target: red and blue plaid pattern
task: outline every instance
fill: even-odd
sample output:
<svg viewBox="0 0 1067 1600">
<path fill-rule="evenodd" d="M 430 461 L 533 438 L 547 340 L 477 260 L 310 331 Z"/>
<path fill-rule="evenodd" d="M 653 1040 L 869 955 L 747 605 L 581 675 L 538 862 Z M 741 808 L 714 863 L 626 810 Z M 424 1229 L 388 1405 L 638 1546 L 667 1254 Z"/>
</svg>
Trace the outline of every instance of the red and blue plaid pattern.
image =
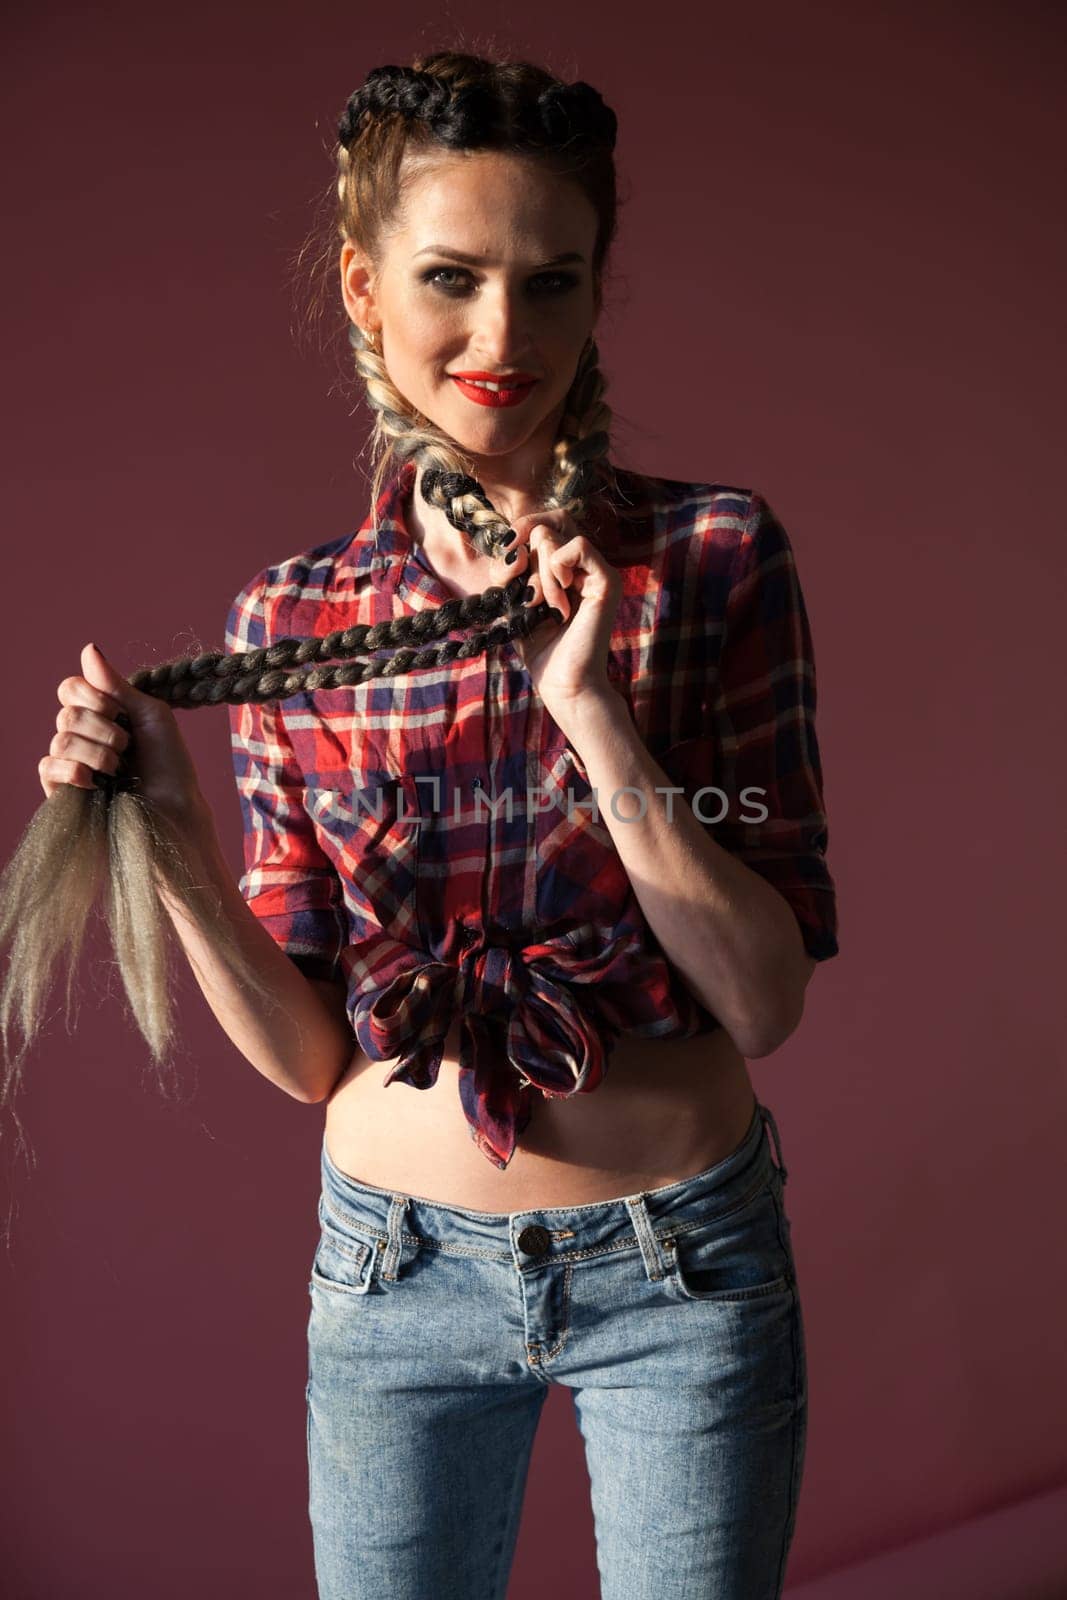
<svg viewBox="0 0 1067 1600">
<path fill-rule="evenodd" d="M 398 1059 L 385 1081 L 432 1086 L 455 1008 L 462 1012 L 459 1095 L 472 1137 L 491 1162 L 505 1169 L 532 1112 L 535 1092 L 560 1097 L 597 1088 L 621 1032 L 665 1040 L 708 1033 L 720 1026 L 671 967 L 645 918 L 592 794 L 583 765 L 543 706 L 511 642 L 490 654 L 336 690 L 298 693 L 279 704 L 230 706 L 233 760 L 244 825 L 242 895 L 278 944 L 307 975 L 344 981 L 355 1039 L 372 1060 Z M 766 878 L 792 905 L 809 954 L 822 961 L 838 953 L 835 888 L 825 860 L 828 837 L 815 726 L 816 686 L 810 630 L 789 539 L 765 499 L 749 490 L 644 476 L 618 467 L 612 509 L 599 510 L 587 532 L 623 577 L 607 670 L 644 743 L 717 841 Z M 391 480 L 362 528 L 262 570 L 237 594 L 225 625 L 228 651 L 245 651 L 284 637 L 311 637 L 440 605 L 454 594 L 431 570 L 404 524 L 416 468 L 410 462 Z"/>
</svg>

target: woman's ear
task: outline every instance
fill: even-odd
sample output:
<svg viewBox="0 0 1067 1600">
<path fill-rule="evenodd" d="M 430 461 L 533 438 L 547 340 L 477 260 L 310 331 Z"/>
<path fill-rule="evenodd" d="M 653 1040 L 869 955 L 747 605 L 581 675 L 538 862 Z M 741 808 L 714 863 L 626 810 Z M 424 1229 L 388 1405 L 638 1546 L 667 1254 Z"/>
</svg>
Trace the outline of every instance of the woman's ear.
<svg viewBox="0 0 1067 1600">
<path fill-rule="evenodd" d="M 339 263 L 342 296 L 346 311 L 350 319 L 362 328 L 366 328 L 376 323 L 377 313 L 372 285 L 372 267 L 364 254 L 351 241 L 346 241 L 341 248 Z"/>
</svg>

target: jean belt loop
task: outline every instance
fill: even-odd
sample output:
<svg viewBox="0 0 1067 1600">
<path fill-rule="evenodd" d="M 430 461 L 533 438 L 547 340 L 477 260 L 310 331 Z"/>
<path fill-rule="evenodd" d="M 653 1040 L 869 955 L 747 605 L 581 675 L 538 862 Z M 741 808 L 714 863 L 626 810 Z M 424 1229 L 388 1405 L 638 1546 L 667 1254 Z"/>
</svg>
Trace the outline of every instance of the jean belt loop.
<svg viewBox="0 0 1067 1600">
<path fill-rule="evenodd" d="M 390 1281 L 396 1281 L 402 1245 L 400 1234 L 403 1222 L 410 1204 L 410 1198 L 402 1194 L 392 1194 L 387 1219 L 387 1242 L 382 1262 L 382 1277 Z"/>
<path fill-rule="evenodd" d="M 670 1264 L 660 1243 L 656 1238 L 647 1206 L 644 1192 L 624 1198 L 624 1203 L 631 1218 L 649 1281 L 658 1281 L 669 1274 Z"/>
<path fill-rule="evenodd" d="M 760 1111 L 772 1135 L 776 1158 L 783 1186 L 788 1178 L 788 1172 L 783 1159 L 780 1138 L 776 1121 L 769 1107 L 760 1103 Z"/>
</svg>

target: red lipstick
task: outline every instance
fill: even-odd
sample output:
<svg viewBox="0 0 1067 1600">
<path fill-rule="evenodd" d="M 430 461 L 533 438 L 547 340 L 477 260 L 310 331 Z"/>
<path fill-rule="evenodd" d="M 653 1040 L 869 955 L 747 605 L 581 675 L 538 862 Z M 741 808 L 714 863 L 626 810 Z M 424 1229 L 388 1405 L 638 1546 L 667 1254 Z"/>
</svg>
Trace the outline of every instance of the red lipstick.
<svg viewBox="0 0 1067 1600">
<path fill-rule="evenodd" d="M 532 390 L 538 379 L 528 374 L 521 373 L 496 374 L 489 372 L 448 373 L 464 396 L 481 405 L 497 408 L 515 405 L 522 402 Z M 480 382 L 497 384 L 499 388 L 491 389 L 480 386 Z"/>
<path fill-rule="evenodd" d="M 472 370 L 468 371 L 457 371 L 448 375 L 468 379 L 483 380 L 514 385 L 526 382 L 537 381 L 537 375 L 521 372 L 496 373 L 488 371 Z"/>
</svg>

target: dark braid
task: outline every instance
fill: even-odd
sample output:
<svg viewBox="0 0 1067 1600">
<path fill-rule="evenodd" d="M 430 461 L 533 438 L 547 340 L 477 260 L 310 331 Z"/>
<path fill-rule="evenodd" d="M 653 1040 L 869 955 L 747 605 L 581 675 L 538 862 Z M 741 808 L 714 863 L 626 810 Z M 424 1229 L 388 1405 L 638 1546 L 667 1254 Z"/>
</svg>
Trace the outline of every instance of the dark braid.
<svg viewBox="0 0 1067 1600">
<path fill-rule="evenodd" d="M 435 74 L 412 67 L 389 65 L 372 68 L 363 85 L 352 93 L 337 124 L 338 143 L 347 147 L 360 132 L 363 119 L 397 115 L 409 122 L 420 121 L 429 127 L 437 141 L 451 148 L 464 149 L 492 146 L 502 131 L 495 99 L 486 84 L 476 83 L 454 88 Z M 510 130 L 513 144 L 535 150 L 565 150 L 580 142 L 596 142 L 613 151 L 616 142 L 617 117 L 591 85 L 581 80 L 568 84 L 551 81 L 534 100 L 519 104 Z"/>
<path fill-rule="evenodd" d="M 359 684 L 377 676 L 395 676 L 417 669 L 472 657 L 516 637 L 526 637 L 539 622 L 550 616 L 562 621 L 561 612 L 543 602 L 535 608 L 521 604 L 533 591 L 519 575 L 505 586 L 488 588 L 483 594 L 450 600 L 438 607 L 370 626 L 363 624 L 310 639 L 285 638 L 246 653 L 211 653 L 133 671 L 128 678 L 132 686 L 178 707 L 191 709 L 203 705 L 257 703 L 280 700 L 301 692 Z M 346 666 L 314 668 L 304 673 L 286 673 L 283 668 L 297 664 L 358 656 L 383 647 L 397 647 L 394 656 Z M 443 638 L 454 630 L 489 621 L 506 612 L 506 621 L 484 632 L 471 634 L 465 641 L 448 640 L 437 650 L 424 642 Z"/>
<path fill-rule="evenodd" d="M 128 680 L 134 688 L 184 710 L 206 705 L 273 702 L 300 693 L 360 684 L 378 676 L 389 677 L 482 654 L 513 638 L 525 638 L 545 618 L 563 621 L 561 611 L 542 602 L 536 607 L 523 604 L 534 592 L 519 575 L 503 587 L 492 586 L 481 594 L 450 600 L 438 607 L 370 626 L 363 624 L 310 639 L 282 638 L 268 646 L 241 653 L 210 652 L 132 671 Z M 282 670 L 303 662 L 350 658 L 384 647 L 396 647 L 394 655 L 345 666 L 314 667 L 303 673 Z M 112 794 L 137 786 L 122 759 L 115 774 L 94 772 L 94 785 Z M 449 632 L 492 620 L 503 613 L 506 620 L 482 632 L 471 632 L 465 640 L 445 639 Z M 437 649 L 424 641 L 444 639 Z"/>
</svg>

